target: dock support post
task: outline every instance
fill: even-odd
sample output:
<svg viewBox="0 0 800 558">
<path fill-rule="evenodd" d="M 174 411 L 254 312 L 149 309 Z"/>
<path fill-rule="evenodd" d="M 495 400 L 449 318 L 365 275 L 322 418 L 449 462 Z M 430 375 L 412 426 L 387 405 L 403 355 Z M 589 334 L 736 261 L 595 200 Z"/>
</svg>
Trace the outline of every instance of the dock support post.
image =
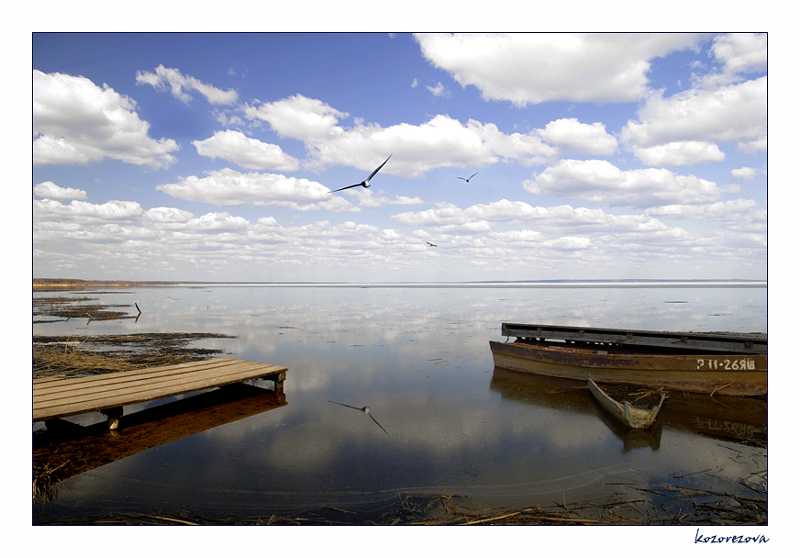
<svg viewBox="0 0 800 558">
<path fill-rule="evenodd" d="M 102 411 L 103 414 L 106 415 L 109 430 L 113 431 L 119 429 L 119 421 L 123 414 L 123 407 L 114 407 L 116 408 L 107 409 Z"/>
<path fill-rule="evenodd" d="M 277 394 L 284 394 L 284 384 L 286 377 L 286 372 L 279 372 L 266 376 L 264 376 L 263 379 L 268 380 L 272 380 L 274 384 L 274 392 Z"/>
</svg>

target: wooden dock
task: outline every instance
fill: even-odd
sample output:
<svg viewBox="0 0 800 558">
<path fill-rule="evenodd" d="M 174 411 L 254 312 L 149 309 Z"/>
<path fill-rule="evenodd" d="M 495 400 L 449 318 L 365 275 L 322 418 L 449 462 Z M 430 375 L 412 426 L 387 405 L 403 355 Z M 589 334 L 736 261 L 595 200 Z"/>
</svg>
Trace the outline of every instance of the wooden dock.
<svg viewBox="0 0 800 558">
<path fill-rule="evenodd" d="M 228 358 L 215 359 L 98 375 L 73 378 L 44 378 L 33 381 L 33 422 L 48 421 L 91 412 L 100 412 L 108 416 L 108 427 L 113 430 L 117 428 L 125 406 L 224 386 L 254 379 L 274 380 L 276 392 L 282 393 L 287 368 L 279 366 Z"/>
<path fill-rule="evenodd" d="M 285 394 L 264 387 L 239 383 L 208 391 L 124 415 L 120 429 L 111 431 L 101 422 L 85 426 L 66 420 L 51 421 L 47 429 L 35 432 L 33 438 L 33 461 L 35 492 L 36 498 L 52 496 L 59 482 L 76 475 L 156 447 L 189 437 L 215 428 L 281 408 L 287 405 Z"/>
</svg>

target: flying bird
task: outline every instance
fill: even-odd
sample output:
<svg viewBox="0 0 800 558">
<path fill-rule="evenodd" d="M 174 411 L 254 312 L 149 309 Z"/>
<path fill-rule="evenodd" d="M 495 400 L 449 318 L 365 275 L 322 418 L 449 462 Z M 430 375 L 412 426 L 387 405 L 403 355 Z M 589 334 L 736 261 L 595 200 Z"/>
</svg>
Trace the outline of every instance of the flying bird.
<svg viewBox="0 0 800 558">
<path fill-rule="evenodd" d="M 391 153 L 384 162 L 371 173 L 367 179 L 360 183 L 340 188 L 336 190 L 332 190 L 331 193 L 359 186 L 363 186 L 365 188 L 370 188 L 370 181 L 386 163 L 392 155 Z"/>
<path fill-rule="evenodd" d="M 428 241 L 425 242 L 430 246 L 434 247 L 438 246 L 437 245 Z"/>
<path fill-rule="evenodd" d="M 388 433 L 382 425 L 371 415 L 369 406 L 357 407 L 337 402 L 329 400 L 329 402 L 353 409 L 358 410 L 366 414 L 388 435 Z"/>
<path fill-rule="evenodd" d="M 469 178 L 457 177 L 455 177 L 464 180 L 468 183 L 469 183 L 472 178 L 477 174 L 479 173 L 477 172 L 475 173 L 473 173 Z"/>
</svg>

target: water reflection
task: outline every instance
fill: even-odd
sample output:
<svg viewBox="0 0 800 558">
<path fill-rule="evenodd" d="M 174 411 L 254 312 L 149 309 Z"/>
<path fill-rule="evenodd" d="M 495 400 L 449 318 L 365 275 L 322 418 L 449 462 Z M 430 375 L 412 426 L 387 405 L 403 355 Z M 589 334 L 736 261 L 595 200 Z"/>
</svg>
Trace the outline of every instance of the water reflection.
<svg viewBox="0 0 800 558">
<path fill-rule="evenodd" d="M 291 404 L 210 427 L 107 463 L 64 480 L 54 501 L 34 505 L 34 521 L 43 523 L 121 510 L 141 512 L 183 510 L 205 517 L 262 516 L 327 506 L 378 514 L 407 494 L 450 494 L 499 505 L 583 502 L 612 495 L 622 485 L 649 486 L 682 471 L 712 471 L 694 482 L 701 486 L 746 475 L 754 466 L 766 469 L 765 456 L 733 462 L 708 433 L 726 430 L 756 432 L 767 424 L 757 404 L 752 419 L 741 409 L 726 415 L 724 405 L 683 412 L 677 396 L 666 400 L 655 430 L 639 439 L 602 413 L 585 389 L 553 390 L 536 385 L 536 379 L 495 371 L 488 340 L 500 340 L 501 322 L 533 322 L 629 328 L 766 331 L 766 290 L 693 288 L 616 289 L 253 287 L 210 286 L 201 289 L 159 288 L 93 294 L 109 304 L 139 304 L 139 320 L 35 323 L 34 335 L 72 335 L 171 332 L 220 333 L 236 337 L 203 340 L 203 345 L 235 358 L 289 367 L 284 390 Z M 329 401 L 358 405 L 367 403 L 388 436 L 369 419 Z M 748 446 L 730 443 L 745 455 Z"/>
<path fill-rule="evenodd" d="M 609 415 L 591 396 L 586 386 L 580 383 L 556 378 L 549 378 L 495 368 L 491 383 L 491 389 L 500 393 L 502 397 L 537 405 L 595 417 L 607 427 L 621 443 L 621 451 L 627 452 L 637 448 L 648 447 L 655 451 L 659 448 L 662 429 L 662 421 L 658 419 L 652 427 L 646 430 L 635 430 L 626 427 Z"/>
<path fill-rule="evenodd" d="M 35 497 L 53 500 L 58 483 L 74 476 L 147 450 L 185 438 L 216 427 L 285 406 L 287 402 L 283 390 L 267 389 L 254 384 L 236 384 L 148 408 L 125 416 L 122 422 L 123 428 L 110 432 L 105 421 L 82 427 L 79 423 L 58 419 L 48 423 L 47 429 L 35 431 L 33 438 L 33 466 L 35 473 Z"/>
<path fill-rule="evenodd" d="M 369 406 L 358 407 L 328 400 L 330 402 L 348 408 L 357 410 L 365 414 L 370 417 L 375 424 L 388 435 L 388 433 L 386 430 L 378 421 L 372 414 Z"/>
<path fill-rule="evenodd" d="M 495 368 L 491 382 L 491 389 L 500 393 L 502 397 L 535 405 L 563 410 L 573 413 L 595 416 L 606 425 L 622 443 L 622 451 L 626 452 L 639 447 L 649 447 L 653 450 L 658 450 L 664 426 L 720 439 L 727 439 L 750 445 L 764 445 L 767 440 L 767 399 L 763 397 L 731 397 L 675 392 L 669 394 L 654 425 L 649 429 L 642 431 L 628 428 L 612 418 L 590 395 L 587 387 L 583 383 L 556 378 L 550 378 Z"/>
</svg>

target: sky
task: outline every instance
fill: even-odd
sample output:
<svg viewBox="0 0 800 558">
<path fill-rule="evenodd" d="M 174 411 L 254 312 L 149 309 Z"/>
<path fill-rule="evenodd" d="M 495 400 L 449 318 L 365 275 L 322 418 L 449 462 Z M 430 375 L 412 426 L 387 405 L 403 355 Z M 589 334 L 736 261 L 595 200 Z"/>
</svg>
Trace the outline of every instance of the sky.
<svg viewBox="0 0 800 558">
<path fill-rule="evenodd" d="M 317 282 L 492 281 L 595 279 L 767 279 L 767 35 L 763 33 L 367 33 L 363 32 L 219 33 L 32 33 L 32 243 L 34 276 L 113 280 Z M 337 189 L 359 183 L 386 160 L 368 187 Z"/>
</svg>

